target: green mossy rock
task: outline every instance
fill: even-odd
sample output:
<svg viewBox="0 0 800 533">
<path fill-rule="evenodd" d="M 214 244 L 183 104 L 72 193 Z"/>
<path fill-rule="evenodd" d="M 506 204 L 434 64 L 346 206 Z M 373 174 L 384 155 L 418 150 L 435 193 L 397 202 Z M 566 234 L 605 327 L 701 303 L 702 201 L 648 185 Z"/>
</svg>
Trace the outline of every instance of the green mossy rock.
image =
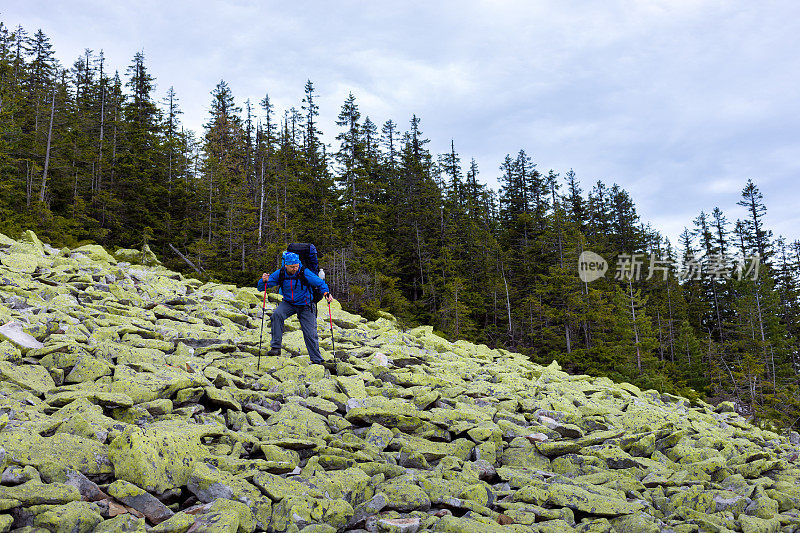
<svg viewBox="0 0 800 533">
<path fill-rule="evenodd" d="M 322 492 L 290 478 L 286 478 L 266 472 L 257 472 L 252 479 L 252 483 L 255 485 L 274 502 L 278 502 L 291 495 L 298 496 L 305 494 L 315 497 L 322 497 Z"/>
<path fill-rule="evenodd" d="M 193 526 L 196 520 L 195 516 L 184 512 L 180 512 L 175 514 L 170 518 L 149 529 L 152 533 L 184 533 Z"/>
<path fill-rule="evenodd" d="M 364 425 L 370 425 L 375 423 L 388 427 L 395 427 L 404 432 L 412 432 L 421 426 L 428 415 L 423 411 L 419 411 L 414 404 L 404 400 L 375 397 L 365 398 L 364 407 L 356 407 L 347 412 L 345 418 L 352 423 Z"/>
<path fill-rule="evenodd" d="M 250 508 L 242 502 L 222 498 L 214 501 L 211 506 L 210 513 L 221 513 L 226 516 L 235 515 L 237 516 L 238 527 L 237 528 L 238 533 L 253 533 L 256 528 L 256 520 L 254 515 Z"/>
<path fill-rule="evenodd" d="M 386 499 L 386 509 L 393 509 L 398 511 L 425 510 L 429 509 L 431 505 L 431 501 L 427 494 L 418 486 L 408 481 L 402 480 L 393 480 L 377 487 L 377 490 L 383 493 Z"/>
<path fill-rule="evenodd" d="M 453 516 L 444 516 L 434 524 L 433 531 L 445 533 L 508 533 L 508 529 L 496 523 L 487 523 L 482 521 L 478 521 L 467 518 L 460 518 Z"/>
<path fill-rule="evenodd" d="M 7 361 L 0 361 L 0 380 L 8 381 L 42 396 L 54 389 L 56 385 L 49 372 L 44 367 L 37 365 L 31 365 L 17 366 L 6 360 Z"/>
<path fill-rule="evenodd" d="M 766 519 L 760 518 L 753 516 L 742 515 L 740 517 L 741 529 L 743 533 L 778 533 L 781 529 L 781 523 L 778 518 Z"/>
<path fill-rule="evenodd" d="M 82 254 L 94 261 L 112 264 L 116 264 L 117 260 L 107 252 L 102 246 L 89 244 L 71 250 L 73 254 Z"/>
<path fill-rule="evenodd" d="M 50 464 L 57 464 L 64 468 L 68 468 L 79 471 L 87 476 L 113 473 L 114 469 L 109 457 L 107 447 L 95 440 L 68 434 L 57 434 L 50 437 L 43 437 L 39 435 L 18 431 L 1 431 L 0 436 L 0 447 L 4 447 L 9 462 L 21 465 L 31 465 L 39 469 Z"/>
<path fill-rule="evenodd" d="M 78 489 L 74 486 L 61 483 L 50 483 L 44 484 L 39 481 L 33 480 L 21 485 L 10 487 L 0 486 L 0 499 L 9 500 L 16 500 L 20 502 L 25 506 L 48 504 L 64 504 L 82 499 Z"/>
<path fill-rule="evenodd" d="M 186 484 L 187 488 L 202 502 L 212 502 L 220 498 L 238 501 L 248 506 L 254 513 L 257 522 L 263 530 L 269 524 L 272 516 L 272 502 L 254 485 L 242 478 L 225 471 L 197 461 L 193 470 Z"/>
<path fill-rule="evenodd" d="M 169 430 L 129 428 L 111 442 L 109 446 L 109 457 L 114 466 L 116 478 L 136 484 L 148 491 L 161 492 L 186 485 L 196 461 L 208 456 L 208 451 L 201 445 L 200 435 Z"/>
<path fill-rule="evenodd" d="M 0 263 L 13 272 L 21 274 L 32 274 L 38 266 L 39 262 L 38 258 L 34 254 L 14 253 L 9 254 L 0 254 Z"/>
<path fill-rule="evenodd" d="M 286 531 L 316 533 L 343 531 L 570 531 L 619 533 L 630 531 L 790 531 L 797 526 L 800 500 L 797 435 L 786 437 L 752 426 L 728 405 L 712 406 L 602 378 L 566 374 L 556 361 L 544 368 L 520 354 L 438 337 L 429 326 L 403 331 L 391 315 L 371 323 L 332 304 L 337 349 L 335 370 L 309 364 L 296 317 L 287 322 L 283 356 L 258 358 L 262 294 L 252 289 L 190 279 L 161 267 L 150 250 L 118 251 L 113 259 L 97 245 L 54 251 L 29 232 L 23 243 L 0 237 L 0 302 L 0 324 L 23 345 L 0 338 L 0 512 L 0 529 L 31 523 L 19 532 L 81 530 L 120 510 L 102 500 L 101 487 L 113 498 L 147 514 L 147 521 L 126 514 L 98 522 L 95 531 Z M 327 334 L 320 339 L 324 357 L 330 358 L 332 346 Z M 201 502 L 187 513 L 187 490 Z M 329 330 L 324 311 L 316 323 L 322 333 Z M 430 509 L 449 509 L 458 516 L 435 516 Z M 267 315 L 281 298 L 271 293 Z M 79 501 L 81 491 L 98 504 Z"/>
<path fill-rule="evenodd" d="M 330 433 L 330 431 L 324 417 L 312 411 L 297 404 L 286 404 L 278 412 L 270 416 L 267 420 L 270 436 L 274 438 L 284 438 L 288 437 L 301 438 L 311 438 L 322 437 Z"/>
<path fill-rule="evenodd" d="M 95 530 L 95 527 L 103 521 L 102 517 L 99 513 L 96 505 L 87 502 L 79 501 L 74 501 L 62 506 L 59 506 L 39 514 L 34 519 L 34 525 L 40 527 L 46 528 L 57 533 L 89 533 Z"/>
<path fill-rule="evenodd" d="M 213 533 L 237 533 L 239 530 L 239 515 L 234 510 L 228 509 L 210 511 L 199 516 L 191 528 L 192 532 Z"/>
<path fill-rule="evenodd" d="M 151 529 L 147 528 L 144 518 L 137 518 L 129 514 L 124 514 L 102 522 L 95 528 L 93 533 L 146 533 L 150 531 L 155 531 L 155 528 Z M 185 530 L 177 530 L 173 533 L 184 533 L 188 529 L 188 525 Z M 194 521 L 194 517 L 192 517 L 192 522 Z"/>
<path fill-rule="evenodd" d="M 20 349 L 14 344 L 7 340 L 2 340 L 0 343 L 0 362 L 7 361 L 13 364 L 17 364 L 21 361 L 22 355 Z M 0 317 L 0 322 L 3 322 L 1 315 Z"/>
<path fill-rule="evenodd" d="M 301 529 L 313 524 L 326 524 L 339 530 L 345 527 L 354 513 L 353 507 L 345 501 L 340 499 L 311 499 L 302 495 L 291 495 L 280 501 L 275 507 L 271 526 L 274 531 L 286 531 L 292 524 Z"/>
</svg>

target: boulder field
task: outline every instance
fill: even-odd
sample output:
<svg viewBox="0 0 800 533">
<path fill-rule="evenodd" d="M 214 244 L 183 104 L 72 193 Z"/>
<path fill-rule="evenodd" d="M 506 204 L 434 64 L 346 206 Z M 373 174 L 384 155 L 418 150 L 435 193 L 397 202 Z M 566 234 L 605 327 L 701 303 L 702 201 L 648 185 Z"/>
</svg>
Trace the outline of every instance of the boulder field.
<svg viewBox="0 0 800 533">
<path fill-rule="evenodd" d="M 320 306 L 318 327 L 326 366 L 310 364 L 296 318 L 288 320 L 282 356 L 258 358 L 263 296 L 254 289 L 199 281 L 165 269 L 150 251 L 120 250 L 112 255 L 96 244 L 58 251 L 28 232 L 18 241 L 0 234 L 0 532 L 314 532 L 616 532 L 800 532 L 800 450 L 798 433 L 778 434 L 750 425 L 728 402 L 715 406 L 602 378 L 564 373 L 556 362 L 541 367 L 519 354 L 462 341 L 448 342 L 426 327 L 403 330 L 388 313 L 372 323 L 333 305 L 336 354 L 332 353 L 327 307 Z M 265 340 L 270 315 L 280 297 L 270 293 L 266 307 Z"/>
</svg>

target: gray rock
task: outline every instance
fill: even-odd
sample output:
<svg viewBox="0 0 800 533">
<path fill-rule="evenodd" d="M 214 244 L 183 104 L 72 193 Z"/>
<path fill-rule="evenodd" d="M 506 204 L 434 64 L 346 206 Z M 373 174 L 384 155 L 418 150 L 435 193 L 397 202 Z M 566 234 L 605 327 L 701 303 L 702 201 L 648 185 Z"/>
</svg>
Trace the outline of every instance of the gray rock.
<svg viewBox="0 0 800 533">
<path fill-rule="evenodd" d="M 85 475 L 78 471 L 71 470 L 67 470 L 65 484 L 75 486 L 80 492 L 83 500 L 88 501 L 97 501 L 109 497 L 98 486 L 97 484 L 87 478 Z"/>
<path fill-rule="evenodd" d="M 21 348 L 32 349 L 44 348 L 44 344 L 35 339 L 34 337 L 24 331 L 23 330 L 23 325 L 19 322 L 13 321 L 0 326 L 0 337 L 4 337 Z"/>
<path fill-rule="evenodd" d="M 151 523 L 157 524 L 171 517 L 174 513 L 159 500 L 156 497 L 133 484 L 122 480 L 118 480 L 111 484 L 108 488 L 109 495 L 115 498 L 119 501 L 143 514 Z"/>
<path fill-rule="evenodd" d="M 417 517 L 412 518 L 380 519 L 377 522 L 378 529 L 389 531 L 395 533 L 416 533 L 421 526 L 421 519 Z"/>
<path fill-rule="evenodd" d="M 347 527 L 351 529 L 362 526 L 364 525 L 368 517 L 378 514 L 387 504 L 387 499 L 383 493 L 378 493 L 369 500 L 358 505 L 354 509 L 354 514 L 348 523 Z"/>
</svg>

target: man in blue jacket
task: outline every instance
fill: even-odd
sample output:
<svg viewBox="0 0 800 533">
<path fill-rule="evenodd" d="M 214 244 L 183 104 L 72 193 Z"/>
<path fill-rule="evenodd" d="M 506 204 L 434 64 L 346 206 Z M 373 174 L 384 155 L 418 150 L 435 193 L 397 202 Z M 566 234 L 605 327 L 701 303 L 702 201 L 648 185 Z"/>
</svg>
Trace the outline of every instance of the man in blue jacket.
<svg viewBox="0 0 800 533">
<path fill-rule="evenodd" d="M 291 316 L 297 313 L 306 346 L 312 363 L 322 364 L 323 360 L 320 354 L 313 297 L 311 287 L 317 288 L 321 290 L 325 299 L 330 303 L 333 299 L 326 283 L 310 270 L 302 267 L 299 256 L 291 252 L 284 252 L 283 257 L 284 266 L 271 274 L 263 273 L 258 283 L 259 292 L 269 288 L 280 285 L 279 291 L 283 296 L 283 300 L 273 312 L 271 319 L 271 348 L 267 355 L 274 356 L 280 355 L 285 320 Z"/>
</svg>

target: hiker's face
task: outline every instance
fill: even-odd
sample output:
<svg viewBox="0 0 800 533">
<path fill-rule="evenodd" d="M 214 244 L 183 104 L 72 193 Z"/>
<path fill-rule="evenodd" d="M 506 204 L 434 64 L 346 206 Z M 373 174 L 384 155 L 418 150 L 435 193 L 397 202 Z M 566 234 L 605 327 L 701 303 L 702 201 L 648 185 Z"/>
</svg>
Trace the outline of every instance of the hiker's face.
<svg viewBox="0 0 800 533">
<path fill-rule="evenodd" d="M 289 275 L 293 275 L 296 274 L 299 269 L 300 265 L 298 264 L 294 264 L 296 265 L 287 265 L 285 266 L 286 270 Z"/>
</svg>

